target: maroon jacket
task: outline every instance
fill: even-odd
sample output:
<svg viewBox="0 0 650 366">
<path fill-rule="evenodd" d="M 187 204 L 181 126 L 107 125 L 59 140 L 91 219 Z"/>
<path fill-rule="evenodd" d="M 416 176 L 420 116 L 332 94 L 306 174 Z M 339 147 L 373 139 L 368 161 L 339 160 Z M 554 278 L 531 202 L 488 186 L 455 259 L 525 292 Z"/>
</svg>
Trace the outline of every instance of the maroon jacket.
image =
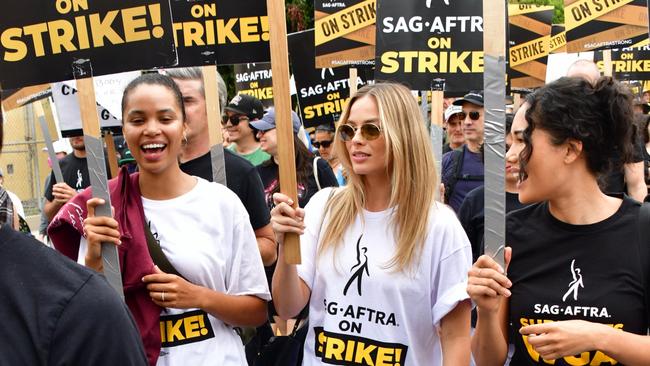
<svg viewBox="0 0 650 366">
<path fill-rule="evenodd" d="M 130 175 L 124 166 L 120 172 L 118 177 L 109 181 L 109 192 L 121 235 L 121 244 L 118 249 L 125 299 L 138 327 L 150 365 L 155 365 L 159 356 L 161 345 L 161 339 L 159 323 L 160 314 L 162 309 L 152 301 L 145 285 L 142 281 L 143 276 L 153 273 L 154 264 L 148 250 L 144 228 L 144 215 L 139 184 L 139 173 L 134 173 Z M 87 214 L 86 201 L 92 197 L 92 191 L 90 187 L 77 195 L 60 209 L 48 228 L 48 234 L 56 249 L 69 258 L 77 261 L 80 239 L 83 234 L 83 221 Z"/>
</svg>

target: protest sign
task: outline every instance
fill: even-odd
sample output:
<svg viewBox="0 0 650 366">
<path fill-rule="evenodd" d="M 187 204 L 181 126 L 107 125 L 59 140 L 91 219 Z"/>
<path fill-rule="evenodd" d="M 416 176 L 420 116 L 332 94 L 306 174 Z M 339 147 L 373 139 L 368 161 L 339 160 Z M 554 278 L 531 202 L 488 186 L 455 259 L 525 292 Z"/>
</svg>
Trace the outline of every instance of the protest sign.
<svg viewBox="0 0 650 366">
<path fill-rule="evenodd" d="M 618 80 L 640 80 L 638 81 L 650 80 L 650 46 L 639 48 L 629 48 L 618 50 L 612 50 L 611 54 L 612 76 Z M 594 60 L 602 73 L 605 71 L 605 61 L 601 52 L 594 53 Z"/>
<path fill-rule="evenodd" d="M 531 89 L 543 86 L 545 82 L 547 63 L 547 59 L 551 37 L 551 24 L 554 11 L 553 6 L 545 6 L 518 4 L 510 4 L 508 8 L 509 32 L 509 63 L 508 78 L 512 90 Z"/>
<path fill-rule="evenodd" d="M 92 63 L 93 75 L 101 75 L 133 70 L 172 65 L 176 62 L 176 52 L 174 47 L 169 0 L 131 0 L 115 1 L 61 0 L 55 1 L 26 0 L 7 2 L 0 13 L 0 84 L 5 89 L 73 79 L 72 68 L 73 63 L 88 60 Z"/>
<path fill-rule="evenodd" d="M 648 38 L 648 17 L 647 0 L 564 0 L 565 10 L 565 19 L 567 46 L 567 52 L 580 52 L 592 50 L 611 49 L 627 47 L 631 47 Z"/>
<path fill-rule="evenodd" d="M 51 84 L 53 98 L 59 122 L 59 127 L 63 137 L 78 136 L 83 135 L 81 114 L 80 109 L 76 86 L 76 82 L 72 80 L 73 81 L 59 82 Z M 96 104 L 96 108 L 100 121 L 100 125 L 102 129 L 108 129 L 121 132 L 121 120 L 116 117 L 101 105 Z"/>
<path fill-rule="evenodd" d="M 8 90 L 0 90 L 0 96 L 2 99 L 2 106 L 6 112 L 42 99 L 48 98 L 51 95 L 50 84 L 42 84 L 40 85 L 36 85 L 23 88 Z"/>
<path fill-rule="evenodd" d="M 481 0 L 447 1 L 386 0 L 377 4 L 376 67 L 375 80 L 394 80 L 408 84 L 414 90 L 429 90 L 433 79 L 445 79 L 445 95 L 461 95 L 470 90 L 482 90 L 483 56 L 483 31 L 482 4 Z"/>
<path fill-rule="evenodd" d="M 290 58 L 293 69 L 302 118 L 306 128 L 335 122 L 338 118 L 349 98 L 349 66 L 333 68 L 316 69 L 313 56 L 314 29 L 289 35 L 289 42 Z M 364 69 L 360 69 L 356 81 L 356 85 L 364 85 L 367 81 Z"/>
<path fill-rule="evenodd" d="M 549 42 L 549 53 L 564 53 L 567 51 L 566 46 L 566 33 L 564 25 L 553 24 L 551 31 L 551 38 Z"/>
<path fill-rule="evenodd" d="M 235 87 L 237 94 L 246 94 L 254 96 L 262 102 L 265 108 L 273 106 L 273 100 L 272 71 L 270 63 L 248 63 L 244 64 L 237 64 L 234 66 L 235 82 Z"/>
<path fill-rule="evenodd" d="M 321 68 L 337 67 L 344 65 L 374 65 L 376 31 L 375 27 L 376 15 L 376 0 L 342 0 L 333 2 L 329 0 L 315 0 L 314 3 L 316 67 Z"/>
<path fill-rule="evenodd" d="M 269 61 L 269 24 L 265 2 L 257 0 L 240 0 L 236 1 L 222 0 L 193 1 L 183 0 L 172 0 L 174 38 L 178 50 L 179 60 L 178 66 L 184 67 L 201 65 L 228 64 Z"/>
</svg>

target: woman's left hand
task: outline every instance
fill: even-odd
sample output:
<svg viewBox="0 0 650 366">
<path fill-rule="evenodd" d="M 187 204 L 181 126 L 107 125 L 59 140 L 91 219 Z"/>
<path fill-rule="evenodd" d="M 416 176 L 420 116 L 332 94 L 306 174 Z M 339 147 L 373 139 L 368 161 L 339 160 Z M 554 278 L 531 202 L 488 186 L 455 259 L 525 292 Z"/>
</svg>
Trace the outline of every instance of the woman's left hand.
<svg viewBox="0 0 650 366">
<path fill-rule="evenodd" d="M 173 274 L 168 274 L 162 271 L 156 266 L 154 266 L 154 273 L 143 277 L 143 282 L 147 283 L 147 288 L 152 299 L 156 304 L 162 307 L 183 309 L 192 308 L 201 308 L 200 302 L 201 297 L 198 293 L 202 288 L 187 281 L 181 277 Z"/>
<path fill-rule="evenodd" d="M 547 360 L 552 360 L 561 358 L 567 356 L 572 356 L 596 349 L 595 342 L 595 337 L 598 337 L 600 328 L 606 325 L 580 320 L 568 320 L 531 325 L 523 327 L 519 330 L 520 334 L 528 336 L 528 342 L 540 356 Z"/>
</svg>

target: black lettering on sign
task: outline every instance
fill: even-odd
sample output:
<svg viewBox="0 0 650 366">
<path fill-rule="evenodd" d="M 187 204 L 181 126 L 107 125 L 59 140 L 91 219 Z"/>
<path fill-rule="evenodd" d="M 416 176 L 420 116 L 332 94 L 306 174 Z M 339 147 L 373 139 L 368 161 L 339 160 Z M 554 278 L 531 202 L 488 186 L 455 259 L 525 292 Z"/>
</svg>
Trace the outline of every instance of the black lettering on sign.
<svg viewBox="0 0 650 366">
<path fill-rule="evenodd" d="M 326 331 L 321 327 L 314 327 L 315 341 L 315 355 L 320 358 L 324 363 L 338 365 L 371 366 L 402 366 L 405 362 L 408 346 L 397 343 L 388 343 L 351 335 L 334 333 Z"/>
<path fill-rule="evenodd" d="M 160 316 L 161 347 L 171 347 L 203 341 L 214 337 L 214 332 L 208 317 L 207 313 L 202 310 L 196 310 L 180 314 Z"/>
</svg>

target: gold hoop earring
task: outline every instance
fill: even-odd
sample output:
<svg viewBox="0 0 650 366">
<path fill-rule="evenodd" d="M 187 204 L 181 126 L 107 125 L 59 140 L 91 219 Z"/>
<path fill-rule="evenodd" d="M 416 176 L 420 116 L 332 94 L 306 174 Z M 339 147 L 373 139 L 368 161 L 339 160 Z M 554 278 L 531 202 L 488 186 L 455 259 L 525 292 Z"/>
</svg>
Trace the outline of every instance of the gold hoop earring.
<svg viewBox="0 0 650 366">
<path fill-rule="evenodd" d="M 183 146 L 185 146 L 189 143 L 188 142 L 187 136 L 185 131 L 183 131 Z"/>
</svg>

